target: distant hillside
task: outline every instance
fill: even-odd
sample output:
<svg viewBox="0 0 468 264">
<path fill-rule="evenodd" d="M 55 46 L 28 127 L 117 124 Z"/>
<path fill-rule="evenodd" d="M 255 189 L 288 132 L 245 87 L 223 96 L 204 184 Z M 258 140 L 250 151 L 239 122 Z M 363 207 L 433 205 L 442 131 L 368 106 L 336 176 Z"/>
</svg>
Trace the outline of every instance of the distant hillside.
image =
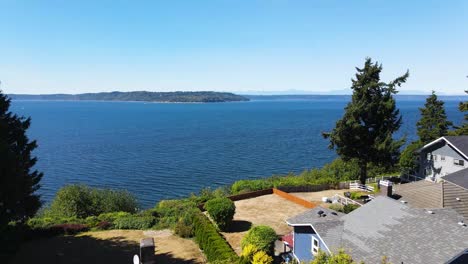
<svg viewBox="0 0 468 264">
<path fill-rule="evenodd" d="M 198 92 L 157 92 L 135 91 L 133 92 L 113 92 L 91 93 L 78 94 L 74 95 L 68 94 L 46 94 L 38 95 L 16 94 L 8 94 L 14 100 L 61 100 L 80 101 L 84 100 L 95 101 L 135 101 L 158 102 L 201 102 L 205 103 L 212 102 L 224 102 L 245 101 L 249 101 L 249 98 L 231 93 L 217 92 L 206 91 Z"/>
</svg>

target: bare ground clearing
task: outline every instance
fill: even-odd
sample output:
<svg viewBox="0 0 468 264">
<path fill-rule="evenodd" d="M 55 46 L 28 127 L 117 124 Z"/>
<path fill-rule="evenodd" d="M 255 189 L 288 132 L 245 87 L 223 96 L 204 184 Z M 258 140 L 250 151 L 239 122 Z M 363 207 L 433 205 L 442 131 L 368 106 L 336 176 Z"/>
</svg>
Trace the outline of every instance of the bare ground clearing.
<svg viewBox="0 0 468 264">
<path fill-rule="evenodd" d="M 310 201 L 320 202 L 322 201 L 322 197 L 326 197 L 331 198 L 333 195 L 338 194 L 342 196 L 344 192 L 351 191 L 350 189 L 344 189 L 340 190 L 328 190 L 316 192 L 304 192 L 290 193 L 290 194 L 301 198 L 305 200 Z"/>
<path fill-rule="evenodd" d="M 236 208 L 236 213 L 234 216 L 234 222 L 230 232 L 223 232 L 222 234 L 238 255 L 241 253 L 241 241 L 251 226 L 262 225 L 266 225 L 272 227 L 278 235 L 285 235 L 293 230 L 286 223 L 286 219 L 290 218 L 308 210 L 310 210 L 274 194 L 271 194 L 238 201 L 235 202 Z M 343 195 L 343 192 L 350 190 L 328 190 L 316 192 L 289 193 L 305 200 L 310 201 L 321 202 L 322 196 L 330 197 L 336 194 Z M 327 206 L 327 204 L 322 205 Z"/>
<path fill-rule="evenodd" d="M 141 238 L 150 237 L 154 237 L 156 248 L 156 263 L 175 263 L 192 264 L 205 263 L 204 258 L 197 245 L 191 240 L 181 238 L 172 234 L 169 230 L 153 231 L 129 230 L 112 230 L 108 231 L 88 232 L 73 236 L 60 236 L 30 241 L 24 244 L 13 259 L 11 263 L 120 263 L 124 264 L 132 263 L 133 255 L 139 253 L 139 242 Z"/>
</svg>

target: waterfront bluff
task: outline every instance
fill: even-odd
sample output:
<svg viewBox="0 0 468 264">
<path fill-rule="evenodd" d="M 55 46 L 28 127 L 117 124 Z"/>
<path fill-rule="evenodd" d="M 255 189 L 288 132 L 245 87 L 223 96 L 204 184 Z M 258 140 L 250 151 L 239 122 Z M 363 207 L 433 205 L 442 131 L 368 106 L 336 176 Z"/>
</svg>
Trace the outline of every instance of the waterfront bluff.
<svg viewBox="0 0 468 264">
<path fill-rule="evenodd" d="M 231 93 L 223 92 L 204 91 L 190 92 L 153 92 L 143 91 L 121 92 L 113 92 L 90 93 L 76 94 L 41 94 L 37 95 L 21 94 L 9 94 L 9 97 L 15 100 L 42 100 L 73 101 L 137 101 L 148 102 L 193 103 L 228 102 L 249 101 L 249 99 L 245 97 Z"/>
</svg>

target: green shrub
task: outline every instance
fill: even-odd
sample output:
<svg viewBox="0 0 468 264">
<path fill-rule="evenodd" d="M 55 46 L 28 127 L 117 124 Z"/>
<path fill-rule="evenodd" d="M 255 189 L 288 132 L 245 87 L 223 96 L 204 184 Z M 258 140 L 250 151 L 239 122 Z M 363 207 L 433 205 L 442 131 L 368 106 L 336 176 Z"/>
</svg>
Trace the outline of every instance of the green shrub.
<svg viewBox="0 0 468 264">
<path fill-rule="evenodd" d="M 111 212 L 109 213 L 104 213 L 100 214 L 97 218 L 100 222 L 108 222 L 112 223 L 117 219 L 131 216 L 131 214 L 127 212 Z"/>
<path fill-rule="evenodd" d="M 343 209 L 343 213 L 347 214 L 360 207 L 359 205 L 353 204 L 348 204 L 344 206 Z"/>
<path fill-rule="evenodd" d="M 213 224 L 208 220 L 204 214 L 199 211 L 193 216 L 193 224 L 195 240 L 204 253 L 207 258 L 208 262 L 213 263 L 236 263 L 239 258 L 226 241 L 218 232 Z"/>
<path fill-rule="evenodd" d="M 96 216 L 100 214 L 108 212 L 121 211 L 132 213 L 136 212 L 137 208 L 137 203 L 136 198 L 126 191 L 119 191 L 107 189 L 102 189 L 92 188 L 85 185 L 70 185 L 63 187 L 57 192 L 56 196 L 49 207 L 44 210 L 44 215 L 51 217 L 70 217 L 85 218 L 89 216 Z"/>
<path fill-rule="evenodd" d="M 113 224 L 116 229 L 135 229 L 142 230 L 151 228 L 155 223 L 156 222 L 156 218 L 151 216 L 143 216 L 131 215 L 133 216 L 129 216 L 116 219 Z"/>
<path fill-rule="evenodd" d="M 259 250 L 265 252 L 270 255 L 274 253 L 274 248 L 275 242 L 278 238 L 275 231 L 271 227 L 267 226 L 263 226 L 259 225 L 261 226 L 256 226 L 250 229 L 244 238 L 242 239 L 241 244 L 242 248 L 250 244 Z"/>
<path fill-rule="evenodd" d="M 339 212 L 343 212 L 343 205 L 338 203 L 334 203 L 336 204 L 331 204 L 329 207 L 330 210 L 333 210 Z"/>
<path fill-rule="evenodd" d="M 193 235 L 193 227 L 191 223 L 188 223 L 182 219 L 180 219 L 175 226 L 174 231 L 174 233 L 181 237 L 186 238 L 192 237 Z"/>
<path fill-rule="evenodd" d="M 155 214 L 157 214 L 158 218 L 158 228 L 174 228 L 177 223 L 178 223 L 179 219 L 183 217 L 188 214 L 193 214 L 194 210 L 199 211 L 197 207 L 195 202 L 185 199 L 181 200 L 163 200 L 159 202 L 155 209 L 153 209 Z"/>
<path fill-rule="evenodd" d="M 87 217 L 84 221 L 88 227 L 92 228 L 97 226 L 101 221 L 99 220 L 97 216 L 89 216 L 91 217 Z"/>
<path fill-rule="evenodd" d="M 350 194 L 350 198 L 354 200 L 358 200 L 359 199 L 363 196 L 369 195 L 366 193 L 364 193 L 360 191 L 352 191 Z"/>
<path fill-rule="evenodd" d="M 26 223 L 29 228 L 34 229 L 45 229 L 55 225 L 68 224 L 87 224 L 85 220 L 83 219 L 79 219 L 75 217 L 36 217 L 28 219 L 27 223 Z"/>
<path fill-rule="evenodd" d="M 211 217 L 216 223 L 220 230 L 226 230 L 232 222 L 233 217 L 235 213 L 235 203 L 228 198 L 224 197 L 225 198 L 216 198 L 209 201 L 205 203 L 205 208 Z"/>
<path fill-rule="evenodd" d="M 329 209 L 333 210 L 347 214 L 360 207 L 359 205 L 353 204 L 349 204 L 342 206 L 344 205 L 338 204 L 333 204 L 329 206 Z"/>
</svg>

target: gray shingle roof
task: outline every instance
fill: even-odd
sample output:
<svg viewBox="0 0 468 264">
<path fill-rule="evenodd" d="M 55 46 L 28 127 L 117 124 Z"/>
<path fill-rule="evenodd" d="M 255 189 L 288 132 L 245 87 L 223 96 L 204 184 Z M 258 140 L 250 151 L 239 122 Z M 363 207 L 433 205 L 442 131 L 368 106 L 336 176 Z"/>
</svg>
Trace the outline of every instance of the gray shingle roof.
<svg viewBox="0 0 468 264">
<path fill-rule="evenodd" d="M 312 218 L 309 222 L 322 238 L 329 248 L 333 251 L 341 247 L 350 252 L 355 260 L 367 263 L 380 263 L 382 256 L 388 256 L 390 263 L 413 263 L 417 264 L 444 263 L 468 247 L 468 227 L 463 227 L 457 224 L 462 218 L 458 213 L 451 209 L 431 209 L 434 213 L 430 214 L 424 209 L 411 208 L 399 202 L 384 196 L 380 196 L 358 209 L 346 215 L 342 215 L 339 219 L 322 220 L 318 222 Z M 305 220 L 306 214 L 302 214 L 301 220 Z"/>
<path fill-rule="evenodd" d="M 468 155 L 468 136 L 445 136 L 443 137 L 447 140 L 463 153 L 463 154 Z"/>
<path fill-rule="evenodd" d="M 341 217 L 345 215 L 345 214 L 328 209 L 319 206 L 300 214 L 286 220 L 289 225 L 307 225 L 314 224 L 322 222 L 336 221 L 341 219 Z M 318 213 L 319 211 L 323 211 L 323 212 L 325 216 L 320 217 Z"/>
<path fill-rule="evenodd" d="M 462 187 L 468 189 L 468 168 L 466 168 L 450 174 L 443 177 L 443 179 L 450 182 Z"/>
</svg>

